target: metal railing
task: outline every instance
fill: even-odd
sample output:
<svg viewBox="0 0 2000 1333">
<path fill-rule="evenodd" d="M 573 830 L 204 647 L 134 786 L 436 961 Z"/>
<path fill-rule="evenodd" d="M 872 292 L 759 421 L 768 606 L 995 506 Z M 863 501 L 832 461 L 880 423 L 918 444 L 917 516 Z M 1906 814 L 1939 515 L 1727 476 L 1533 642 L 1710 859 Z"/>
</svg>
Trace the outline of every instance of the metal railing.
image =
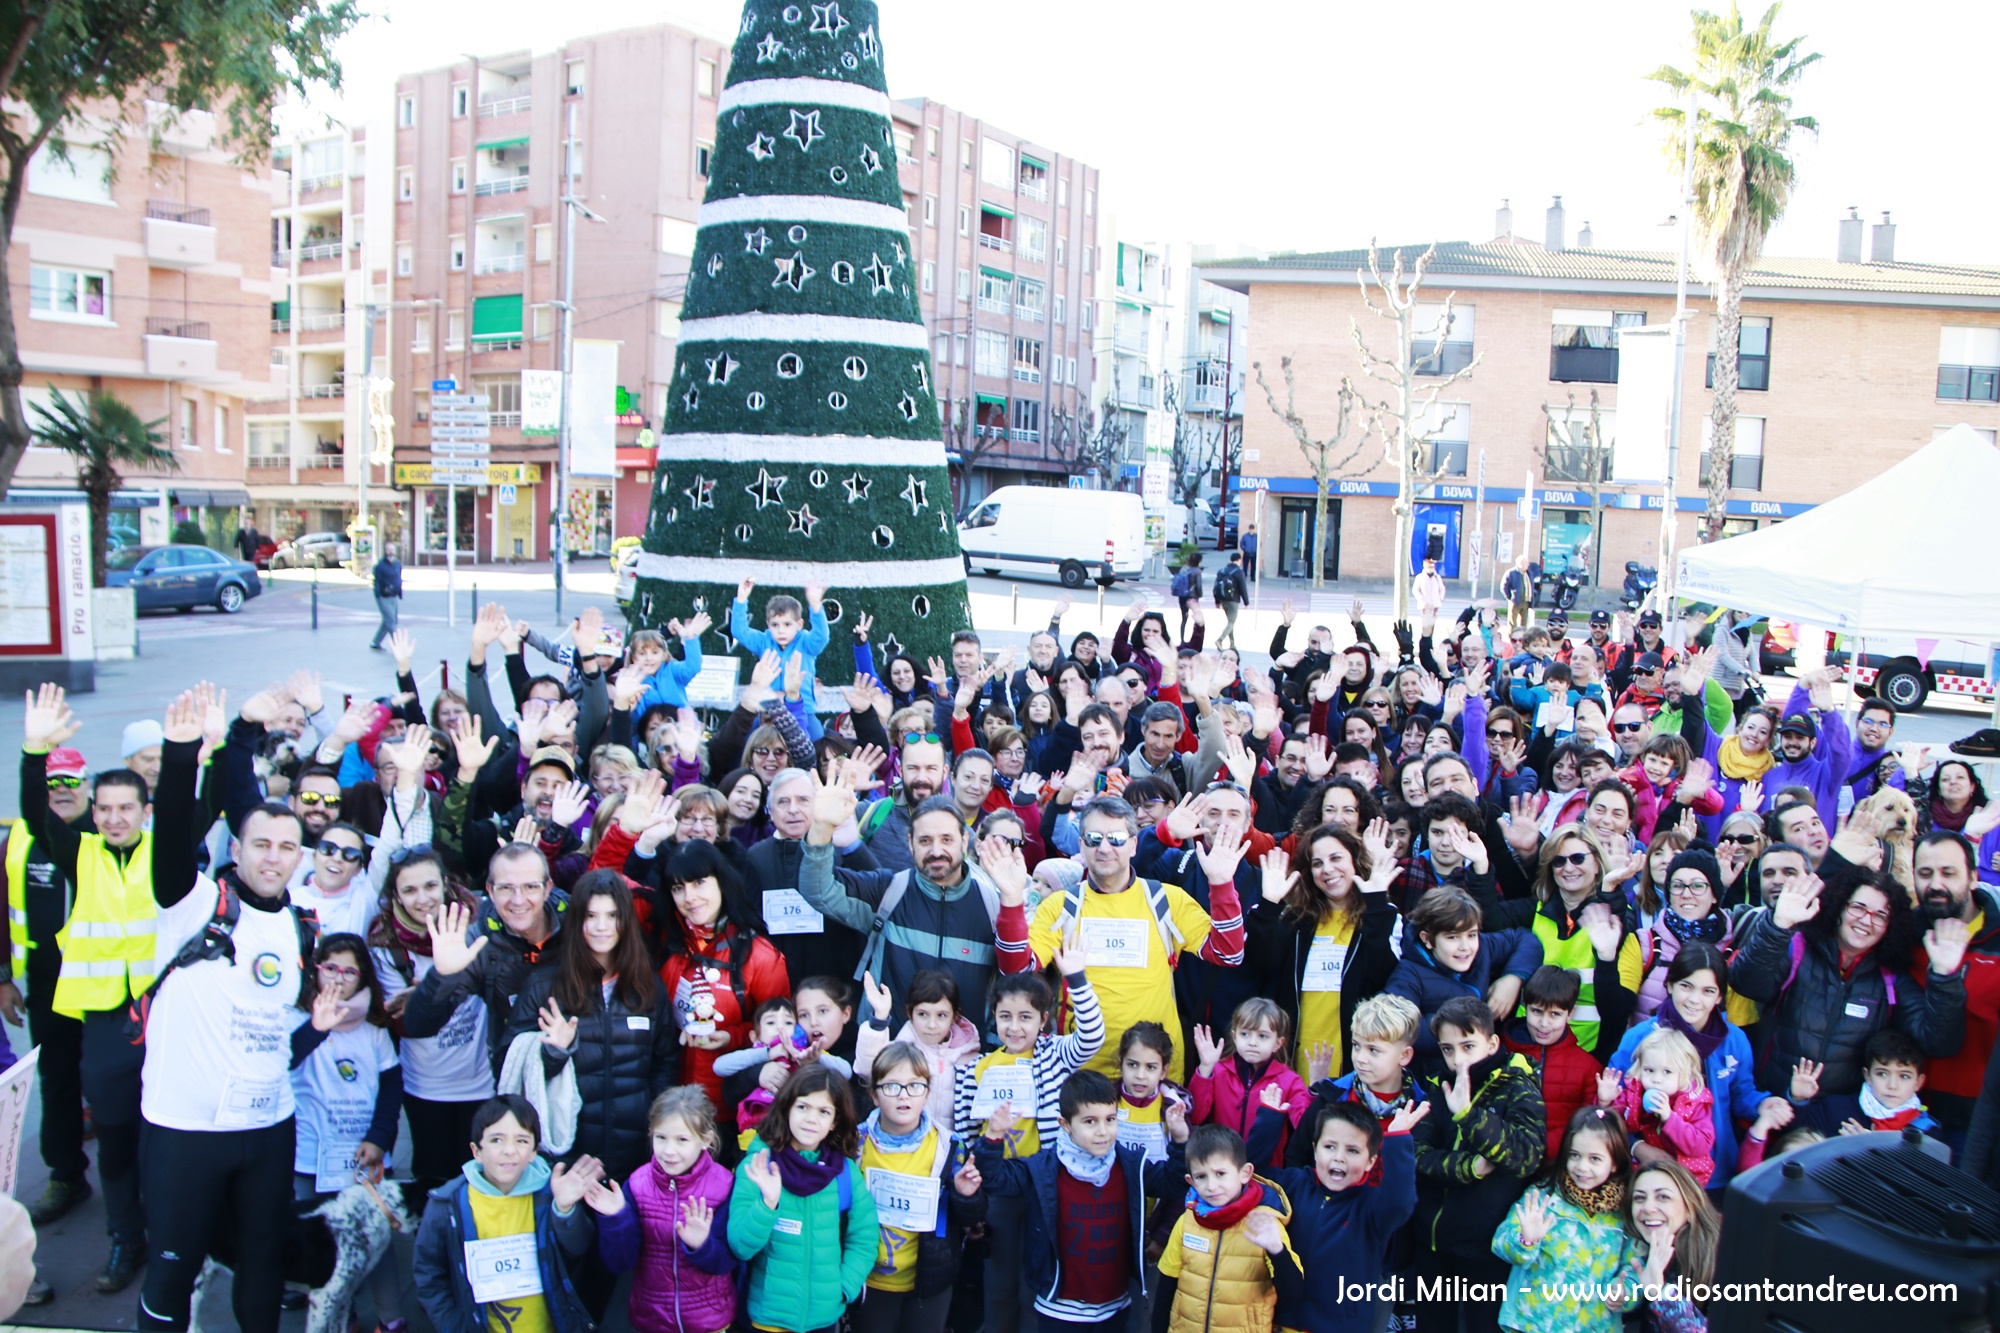
<svg viewBox="0 0 2000 1333">
<path fill-rule="evenodd" d="M 1038 324 L 1044 321 L 1045 315 L 1041 308 L 1017 304 L 1015 308 L 1015 314 L 1018 319 Z"/>
<path fill-rule="evenodd" d="M 1045 202 L 1048 196 L 1047 184 L 1045 179 L 1032 181 L 1023 178 L 1018 184 L 1019 196 L 1030 199 Z"/>
<path fill-rule="evenodd" d="M 290 267 L 293 251 L 289 248 L 274 248 L 272 252 L 272 266 L 277 267 Z"/>
<path fill-rule="evenodd" d="M 346 177 L 343 170 L 299 178 L 299 190 L 301 194 L 311 193 L 318 190 L 338 187 L 344 183 Z"/>
<path fill-rule="evenodd" d="M 344 384 L 337 382 L 332 383 L 300 386 L 298 397 L 305 399 L 331 399 L 344 398 Z"/>
<path fill-rule="evenodd" d="M 247 460 L 247 467 L 251 470 L 284 470 L 289 468 L 289 457 L 285 455 L 250 455 Z"/>
<path fill-rule="evenodd" d="M 1008 432 L 1008 438 L 1016 442 L 1039 443 L 1041 434 L 1039 429 L 1012 428 Z"/>
<path fill-rule="evenodd" d="M 492 196 L 512 193 L 526 190 L 529 186 L 529 178 L 525 174 L 519 176 L 479 182 L 474 186 L 474 195 L 479 196 Z"/>
<path fill-rule="evenodd" d="M 1004 253 L 1009 253 L 1013 250 L 1011 241 L 1005 237 L 991 234 L 981 231 L 978 238 L 979 245 L 984 248 L 991 249 Z"/>
<path fill-rule="evenodd" d="M 146 320 L 146 335 L 151 336 L 160 336 L 202 340 L 211 340 L 211 326 L 207 322 L 183 320 L 168 316 L 148 316 Z"/>
<path fill-rule="evenodd" d="M 475 354 L 499 351 L 519 351 L 523 345 L 522 336 L 516 335 L 508 338 L 475 339 L 472 350 Z"/>
<path fill-rule="evenodd" d="M 343 311 L 303 314 L 295 316 L 298 327 L 303 331 L 315 331 L 336 330 L 344 328 L 345 316 Z"/>
<path fill-rule="evenodd" d="M 1035 367 L 1017 364 L 1013 368 L 1012 375 L 1015 380 L 1028 383 L 1040 383 L 1042 379 L 1042 373 L 1040 369 Z"/>
<path fill-rule="evenodd" d="M 479 114 L 483 117 L 503 116 L 526 111 L 530 109 L 532 101 L 532 95 L 520 95 L 501 97 L 481 97 L 479 107 Z"/>
<path fill-rule="evenodd" d="M 1149 350 L 1149 335 L 1144 332 L 1134 332 L 1118 327 L 1113 334 L 1113 347 L 1116 352 L 1140 355 L 1146 355 Z"/>
<path fill-rule="evenodd" d="M 525 266 L 525 254 L 515 254 L 475 260 L 474 273 L 480 275 L 521 271 Z"/>
<path fill-rule="evenodd" d="M 498 429 L 519 429 L 522 421 L 522 412 L 517 411 L 490 411 L 490 427 Z"/>
<path fill-rule="evenodd" d="M 338 469 L 344 467 L 344 451 L 329 453 L 317 451 L 301 460 L 301 467 L 305 469 L 317 468 L 324 469 Z"/>
<path fill-rule="evenodd" d="M 164 200 L 149 200 L 146 209 L 146 217 L 197 226 L 212 226 L 210 209 L 190 206 Z"/>
<path fill-rule="evenodd" d="M 307 262 L 340 258 L 345 243 L 338 239 L 330 241 L 308 243 L 298 248 L 298 256 L 301 262 Z"/>
<path fill-rule="evenodd" d="M 271 319 L 271 331 L 275 333 L 282 333 L 289 332 L 292 326 L 292 321 L 287 318 L 275 318 Z"/>
<path fill-rule="evenodd" d="M 1010 308 L 1010 303 L 1004 298 L 993 298 L 982 296 L 978 298 L 977 305 L 979 310 L 991 313 L 1006 314 Z"/>
</svg>

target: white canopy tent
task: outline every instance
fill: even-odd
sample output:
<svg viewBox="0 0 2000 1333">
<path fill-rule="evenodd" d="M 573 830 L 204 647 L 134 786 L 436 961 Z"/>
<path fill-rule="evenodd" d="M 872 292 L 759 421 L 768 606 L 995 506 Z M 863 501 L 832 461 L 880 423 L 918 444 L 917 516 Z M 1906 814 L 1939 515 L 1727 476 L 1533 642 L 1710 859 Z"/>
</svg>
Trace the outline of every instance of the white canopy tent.
<svg viewBox="0 0 2000 1333">
<path fill-rule="evenodd" d="M 1676 570 L 1677 596 L 1865 638 L 1958 639 L 1981 645 L 2000 642 L 2000 583 L 1984 563 L 2000 514 L 2000 450 L 1962 423 L 1868 483 L 1777 526 L 1680 552 Z"/>
</svg>

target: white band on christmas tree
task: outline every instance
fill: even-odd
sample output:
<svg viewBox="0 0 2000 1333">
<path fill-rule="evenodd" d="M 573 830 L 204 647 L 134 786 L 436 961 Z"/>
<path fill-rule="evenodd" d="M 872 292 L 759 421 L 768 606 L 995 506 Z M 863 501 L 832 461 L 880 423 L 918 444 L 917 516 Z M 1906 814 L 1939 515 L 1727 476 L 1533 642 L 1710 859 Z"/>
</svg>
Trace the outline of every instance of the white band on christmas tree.
<svg viewBox="0 0 2000 1333">
<path fill-rule="evenodd" d="M 916 440 L 866 436 L 710 433 L 664 435 L 659 442 L 659 456 L 679 461 L 715 461 L 732 464 L 779 463 L 794 465 L 920 467 L 942 467 L 947 464 L 941 439 Z"/>
<path fill-rule="evenodd" d="M 964 568 L 962 560 L 838 562 L 685 557 L 641 551 L 635 576 L 679 583 L 715 583 L 735 585 L 747 577 L 767 587 L 802 587 L 813 582 L 831 588 L 902 587 L 963 582 Z"/>
<path fill-rule="evenodd" d="M 877 228 L 892 231 L 906 238 L 909 232 L 909 215 L 902 209 L 888 205 L 813 195 L 746 195 L 704 202 L 699 213 L 700 226 L 778 220 Z"/>
<path fill-rule="evenodd" d="M 804 104 L 844 108 L 890 117 L 890 98 L 884 93 L 858 84 L 836 80 L 803 77 L 753 80 L 732 85 L 724 89 L 718 102 L 718 116 L 739 108 L 779 104 Z"/>
<path fill-rule="evenodd" d="M 867 343 L 910 350 L 924 350 L 928 345 L 926 330 L 921 323 L 816 314 L 749 313 L 682 320 L 678 336 L 683 345 L 706 342 L 743 341 Z"/>
</svg>

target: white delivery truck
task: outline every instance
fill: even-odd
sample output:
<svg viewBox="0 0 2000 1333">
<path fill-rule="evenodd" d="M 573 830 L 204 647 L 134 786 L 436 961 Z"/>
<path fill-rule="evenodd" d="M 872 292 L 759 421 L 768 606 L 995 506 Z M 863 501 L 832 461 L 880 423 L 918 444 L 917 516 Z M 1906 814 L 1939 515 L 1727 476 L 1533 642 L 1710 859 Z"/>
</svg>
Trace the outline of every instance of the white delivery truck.
<svg viewBox="0 0 2000 1333">
<path fill-rule="evenodd" d="M 1079 588 L 1093 580 L 1105 587 L 1118 580 L 1139 578 L 1146 564 L 1145 514 L 1141 497 L 1134 493 L 1014 485 L 997 489 L 971 510 L 957 530 L 968 572 L 1054 576 L 1067 588 Z"/>
</svg>

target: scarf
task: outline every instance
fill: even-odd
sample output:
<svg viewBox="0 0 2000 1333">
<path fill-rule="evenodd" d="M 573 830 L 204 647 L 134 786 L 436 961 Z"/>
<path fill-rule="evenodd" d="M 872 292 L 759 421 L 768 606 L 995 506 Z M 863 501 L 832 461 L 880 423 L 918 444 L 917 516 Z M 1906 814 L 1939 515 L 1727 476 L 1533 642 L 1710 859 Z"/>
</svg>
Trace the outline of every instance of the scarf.
<svg viewBox="0 0 2000 1333">
<path fill-rule="evenodd" d="M 1721 741 L 1717 754 L 1718 766 L 1726 778 L 1742 781 L 1762 778 L 1776 763 L 1770 749 L 1754 754 L 1744 753 L 1737 736 L 1730 736 Z"/>
<path fill-rule="evenodd" d="M 1873 1129 L 1879 1131 L 1898 1131 L 1924 1113 L 1926 1109 L 1920 1101 L 1913 1099 L 1899 1108 L 1888 1108 L 1865 1082 L 1859 1092 L 1860 1109 L 1869 1120 Z"/>
<path fill-rule="evenodd" d="M 1380 1119 L 1386 1120 L 1411 1101 L 1407 1087 L 1398 1091 L 1394 1097 L 1386 1100 L 1380 1097 L 1360 1079 L 1357 1075 L 1349 1088 L 1349 1100 L 1361 1101 Z"/>
<path fill-rule="evenodd" d="M 1682 1034 L 1693 1044 L 1704 1067 L 1727 1038 L 1728 1026 L 1720 1004 L 1703 1029 L 1697 1030 L 1687 1023 L 1670 996 L 1660 1006 L 1657 1012 L 1660 1025 Z"/>
<path fill-rule="evenodd" d="M 1096 1188 L 1105 1187 L 1116 1164 L 1116 1149 L 1100 1157 L 1088 1153 L 1073 1141 L 1065 1129 L 1058 1127 L 1054 1148 L 1060 1165 L 1077 1179 Z"/>
<path fill-rule="evenodd" d="M 906 1135 L 893 1134 L 881 1126 L 879 1108 L 868 1115 L 861 1128 L 861 1138 L 874 1143 L 885 1152 L 899 1153 L 911 1151 L 919 1147 L 931 1130 L 931 1119 L 927 1109 L 920 1111 L 919 1120 L 915 1129 Z"/>
<path fill-rule="evenodd" d="M 801 1198 L 816 1194 L 831 1184 L 845 1167 L 845 1159 L 834 1153 L 818 1153 L 808 1156 L 794 1147 L 771 1151 L 771 1158 L 778 1171 L 783 1189 Z"/>
<path fill-rule="evenodd" d="M 1122 1102 L 1135 1109 L 1141 1109 L 1151 1106 L 1158 1100 L 1161 1094 L 1158 1090 L 1150 1096 L 1141 1097 L 1126 1090 L 1121 1083 L 1120 1094 Z"/>
<path fill-rule="evenodd" d="M 1254 1180 L 1234 1200 L 1222 1205 L 1209 1205 L 1202 1200 L 1192 1187 L 1188 1189 L 1185 1199 L 1185 1207 L 1203 1227 L 1216 1231 L 1225 1231 L 1241 1222 L 1252 1210 L 1264 1202 L 1264 1191 L 1262 1185 Z"/>
<path fill-rule="evenodd" d="M 1681 916 L 1670 907 L 1662 907 L 1655 922 L 1662 925 L 1681 943 L 1698 940 L 1717 944 L 1724 939 L 1729 927 L 1729 918 L 1717 907 L 1713 907 L 1708 914 L 1698 920 L 1690 920 Z"/>
<path fill-rule="evenodd" d="M 394 939 L 406 953 L 415 956 L 432 956 L 432 943 L 427 928 L 412 928 L 405 923 L 401 908 L 397 905 L 390 914 L 390 924 Z"/>
<path fill-rule="evenodd" d="M 1933 796 L 1929 803 L 1931 822 L 1934 828 L 1946 829 L 1956 832 L 1962 832 L 1964 825 L 1977 806 L 1975 802 L 1968 801 L 1965 809 L 1955 813 L 1950 810 L 1941 796 Z"/>
<path fill-rule="evenodd" d="M 504 1191 L 487 1178 L 478 1162 L 470 1161 L 463 1165 L 462 1172 L 471 1188 L 482 1194 L 499 1197 L 517 1197 L 535 1194 L 547 1185 L 552 1175 L 552 1168 L 547 1158 L 538 1155 L 530 1160 L 513 1187 Z"/>
<path fill-rule="evenodd" d="M 1577 1186 L 1566 1171 L 1561 1178 L 1560 1186 L 1563 1197 L 1587 1214 L 1602 1216 L 1620 1213 L 1624 1206 L 1627 1184 L 1615 1176 L 1594 1189 L 1584 1190 Z"/>
</svg>

